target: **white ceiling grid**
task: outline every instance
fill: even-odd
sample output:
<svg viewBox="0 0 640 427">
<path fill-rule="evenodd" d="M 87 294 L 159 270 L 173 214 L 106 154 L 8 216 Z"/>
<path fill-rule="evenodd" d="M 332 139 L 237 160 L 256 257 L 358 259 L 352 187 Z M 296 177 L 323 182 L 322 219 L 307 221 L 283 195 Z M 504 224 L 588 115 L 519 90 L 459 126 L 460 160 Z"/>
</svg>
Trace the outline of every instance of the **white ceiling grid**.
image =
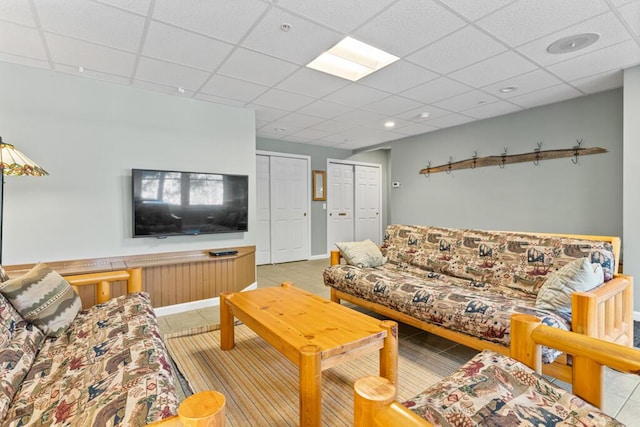
<svg viewBox="0 0 640 427">
<path fill-rule="evenodd" d="M 169 94 L 255 110 L 257 136 L 348 149 L 357 149 L 406 137 L 622 86 L 622 69 L 640 64 L 640 0 L 251 0 L 3 0 L 0 4 L 0 60 Z M 354 83 L 304 67 L 306 63 L 348 35 L 401 57 L 397 62 Z M 548 54 L 546 47 L 556 39 L 587 32 L 599 33 L 601 39 L 585 49 L 559 55 Z M 498 90 L 512 85 L 518 89 L 504 94 Z M 385 128 L 384 122 L 395 121 L 395 128 Z M 280 28 L 285 23 L 291 27 L 287 32 Z"/>
</svg>

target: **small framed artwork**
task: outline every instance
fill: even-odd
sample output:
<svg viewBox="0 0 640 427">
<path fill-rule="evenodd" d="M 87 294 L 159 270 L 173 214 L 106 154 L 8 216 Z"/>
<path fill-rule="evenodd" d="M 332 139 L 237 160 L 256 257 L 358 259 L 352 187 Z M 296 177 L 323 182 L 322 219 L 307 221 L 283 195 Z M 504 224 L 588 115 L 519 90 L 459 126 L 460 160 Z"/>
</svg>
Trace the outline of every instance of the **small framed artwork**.
<svg viewBox="0 0 640 427">
<path fill-rule="evenodd" d="M 326 201 L 326 171 L 314 170 L 312 172 L 313 196 L 313 201 Z"/>
</svg>

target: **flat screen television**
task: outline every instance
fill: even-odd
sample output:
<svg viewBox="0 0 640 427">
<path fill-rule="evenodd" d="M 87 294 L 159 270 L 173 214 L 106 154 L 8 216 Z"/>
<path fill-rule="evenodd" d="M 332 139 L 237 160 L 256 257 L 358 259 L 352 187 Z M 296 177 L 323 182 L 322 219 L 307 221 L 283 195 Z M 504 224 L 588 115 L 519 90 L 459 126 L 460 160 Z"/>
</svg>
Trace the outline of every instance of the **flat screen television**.
<svg viewBox="0 0 640 427">
<path fill-rule="evenodd" d="M 247 216 L 248 210 L 248 176 L 242 175 L 137 169 L 132 169 L 133 223 L 133 237 L 160 237 L 182 235 L 192 235 L 239 232 L 246 232 L 248 228 Z"/>
</svg>

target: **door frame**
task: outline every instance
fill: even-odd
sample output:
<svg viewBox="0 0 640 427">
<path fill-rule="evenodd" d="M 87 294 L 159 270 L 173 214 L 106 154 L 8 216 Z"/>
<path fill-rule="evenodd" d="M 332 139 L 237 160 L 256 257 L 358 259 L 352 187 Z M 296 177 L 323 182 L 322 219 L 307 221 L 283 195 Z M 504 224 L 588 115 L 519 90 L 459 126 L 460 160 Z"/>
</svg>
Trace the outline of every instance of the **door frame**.
<svg viewBox="0 0 640 427">
<path fill-rule="evenodd" d="M 383 206 L 383 200 L 382 165 L 377 163 L 373 163 L 340 159 L 327 158 L 326 165 L 326 169 L 328 172 L 330 163 L 350 165 L 353 166 L 361 166 L 374 167 L 380 170 L 379 200 L 380 226 L 378 232 L 378 240 L 382 242 L 383 234 L 383 226 L 384 222 L 382 204 Z M 326 214 L 326 234 L 327 254 L 331 254 L 331 250 L 335 250 L 334 245 L 335 242 L 329 242 L 329 223 L 330 223 L 328 214 Z M 328 198 L 331 197 L 331 192 L 327 191 L 327 205 L 328 203 Z M 329 189 L 328 180 L 330 179 L 327 173 L 327 190 Z M 355 208 L 355 196 L 354 198 L 354 210 Z M 355 183 L 355 173 L 354 175 L 354 185 Z M 354 192 L 355 190 L 355 184 L 354 186 Z"/>
<path fill-rule="evenodd" d="M 264 156 L 275 157 L 302 159 L 307 161 L 307 171 L 308 183 L 311 183 L 311 156 L 307 155 L 300 155 L 280 152 L 257 150 L 256 149 L 255 156 L 262 155 Z M 308 194 L 306 206 L 307 212 L 309 212 L 309 219 L 307 227 L 308 238 L 307 247 L 307 260 L 311 255 L 311 236 L 312 228 L 311 205 L 311 189 L 308 187 Z M 270 226 L 270 246 L 269 251 L 271 255 L 269 259 L 273 260 L 273 239 L 272 230 Z M 273 177 L 270 171 L 269 177 L 270 181 L 270 190 Z"/>
</svg>

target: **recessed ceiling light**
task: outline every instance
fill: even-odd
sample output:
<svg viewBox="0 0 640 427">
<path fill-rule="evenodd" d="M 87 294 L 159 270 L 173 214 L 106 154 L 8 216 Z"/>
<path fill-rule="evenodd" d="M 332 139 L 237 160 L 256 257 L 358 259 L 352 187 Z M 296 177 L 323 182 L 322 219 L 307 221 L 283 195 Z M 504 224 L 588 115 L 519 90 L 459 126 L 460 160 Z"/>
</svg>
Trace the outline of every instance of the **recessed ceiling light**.
<svg viewBox="0 0 640 427">
<path fill-rule="evenodd" d="M 430 113 L 428 112 L 424 112 L 420 113 L 418 117 L 424 119 L 428 118 L 430 115 Z"/>
<path fill-rule="evenodd" d="M 278 127 L 274 128 L 274 131 L 277 132 L 285 132 L 286 130 L 285 128 L 281 128 Z"/>
<path fill-rule="evenodd" d="M 481 100 L 477 103 L 480 105 L 482 105 L 486 104 L 486 101 L 485 100 Z"/>
<path fill-rule="evenodd" d="M 287 32 L 291 29 L 291 25 L 287 23 L 282 23 L 280 27 L 281 30 L 285 32 Z"/>
<path fill-rule="evenodd" d="M 84 67 L 80 66 L 78 66 L 78 72 L 83 73 L 84 71 Z"/>
<path fill-rule="evenodd" d="M 516 91 L 518 88 L 514 86 L 509 86 L 501 88 L 499 90 L 500 93 L 508 93 Z"/>
<path fill-rule="evenodd" d="M 398 60 L 399 58 L 386 52 L 357 40 L 350 37 L 347 37 L 341 41 L 330 49 L 319 56 L 308 64 L 307 67 L 353 81 L 356 81 L 365 76 L 379 70 L 384 67 Z"/>
<path fill-rule="evenodd" d="M 574 35 L 562 38 L 553 42 L 547 47 L 547 51 L 552 54 L 561 54 L 573 52 L 587 47 L 595 43 L 600 37 L 600 35 L 596 33 L 584 33 L 582 34 Z"/>
<path fill-rule="evenodd" d="M 178 87 L 177 90 L 178 92 L 183 94 L 184 92 L 185 94 L 185 88 L 181 87 Z"/>
<path fill-rule="evenodd" d="M 390 120 L 386 122 L 385 121 L 384 126 L 387 128 L 391 128 L 395 127 L 395 122 Z"/>
</svg>

